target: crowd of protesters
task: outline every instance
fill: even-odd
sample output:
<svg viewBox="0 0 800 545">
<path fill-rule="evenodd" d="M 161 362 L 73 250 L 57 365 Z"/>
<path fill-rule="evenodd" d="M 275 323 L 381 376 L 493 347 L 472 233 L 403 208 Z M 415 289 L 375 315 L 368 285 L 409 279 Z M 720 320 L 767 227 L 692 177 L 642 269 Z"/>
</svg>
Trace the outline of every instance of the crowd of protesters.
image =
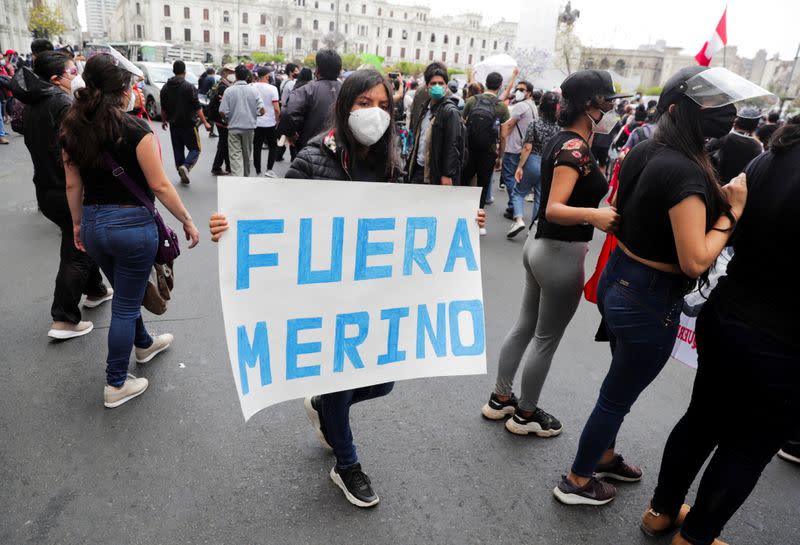
<svg viewBox="0 0 800 545">
<path fill-rule="evenodd" d="M 494 387 L 480 413 L 516 434 L 550 438 L 560 435 L 564 425 L 538 403 L 559 345 L 579 305 L 585 282 L 585 259 L 596 230 L 614 235 L 617 245 L 604 265 L 597 289 L 602 337 L 610 341 L 611 363 L 568 469 L 552 493 L 567 505 L 605 505 L 618 495 L 610 481 L 638 482 L 644 472 L 617 452 L 623 419 L 667 363 L 676 337 L 684 295 L 708 279 L 708 272 L 726 247 L 734 254 L 726 273 L 699 314 L 697 329 L 698 370 L 690 405 L 667 439 L 655 491 L 640 524 L 647 535 L 674 533 L 672 544 L 721 545 L 719 534 L 753 489 L 764 467 L 775 455 L 800 464 L 800 351 L 793 312 L 798 303 L 790 254 L 800 205 L 800 115 L 784 121 L 747 103 L 769 93 L 740 94 L 742 79 L 720 68 L 713 79 L 704 79 L 705 67 L 684 68 L 668 79 L 659 98 L 647 101 L 616 93 L 608 71 L 582 70 L 569 75 L 556 90 L 542 92 L 529 81 L 490 72 L 483 82 L 450 80 L 446 65 L 432 62 L 418 80 L 363 67 L 342 77 L 341 57 L 333 50 L 318 51 L 314 70 L 291 63 L 282 68 L 228 64 L 206 71 L 196 88 L 185 79 L 186 63 L 174 61 L 173 76 L 160 91 L 162 127 L 169 130 L 179 182 L 186 184 L 201 152 L 199 124 L 218 137 L 211 173 L 249 177 L 251 164 L 257 175 L 275 178 L 274 165 L 289 147 L 291 161 L 285 178 L 481 187 L 474 217 L 483 235 L 495 171 L 509 198 L 504 217 L 512 221 L 508 239 L 530 229 L 522 250 L 524 275 L 518 317 L 501 345 Z M 142 119 L 141 71 L 118 53 L 102 53 L 80 62 L 71 50 L 57 50 L 45 40 L 35 40 L 27 57 L 8 50 L 0 63 L 0 143 L 6 144 L 4 117 L 21 129 L 34 166 L 34 190 L 40 211 L 61 230 L 60 260 L 52 303 L 50 337 L 63 341 L 90 333 L 94 324 L 82 320 L 81 308 L 112 302 L 103 404 L 113 409 L 144 393 L 149 381 L 129 374 L 130 356 L 144 364 L 171 346 L 172 334 L 149 335 L 140 311 L 155 263 L 163 263 L 160 218 L 152 212 L 156 199 L 180 222 L 191 249 L 201 240 L 199 232 L 163 166 L 152 126 Z M 320 443 L 337 458 L 329 474 L 350 503 L 370 508 L 380 501 L 358 458 L 350 426 L 350 406 L 389 394 L 394 384 L 388 383 L 307 398 L 304 407 Z M 225 215 L 216 213 L 209 220 L 211 239 L 217 242 L 229 228 Z M 688 489 L 703 469 L 695 504 L 685 505 Z M 526 221 L 523 201 L 531 195 L 533 215 Z M 771 263 L 770 281 L 762 281 L 763 263 Z M 692 93 L 704 85 L 706 93 L 702 99 Z M 408 153 L 400 155 L 407 133 Z"/>
</svg>

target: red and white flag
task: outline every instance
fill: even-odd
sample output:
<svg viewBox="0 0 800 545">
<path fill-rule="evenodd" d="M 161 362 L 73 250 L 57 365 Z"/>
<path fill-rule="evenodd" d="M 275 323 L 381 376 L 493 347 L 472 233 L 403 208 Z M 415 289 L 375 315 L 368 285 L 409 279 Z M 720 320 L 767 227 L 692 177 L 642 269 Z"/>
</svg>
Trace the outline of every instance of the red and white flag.
<svg viewBox="0 0 800 545">
<path fill-rule="evenodd" d="M 726 18 L 727 8 L 726 8 L 710 39 L 706 42 L 701 50 L 695 57 L 699 65 L 705 66 L 709 66 L 713 55 L 724 48 L 727 43 Z"/>
</svg>

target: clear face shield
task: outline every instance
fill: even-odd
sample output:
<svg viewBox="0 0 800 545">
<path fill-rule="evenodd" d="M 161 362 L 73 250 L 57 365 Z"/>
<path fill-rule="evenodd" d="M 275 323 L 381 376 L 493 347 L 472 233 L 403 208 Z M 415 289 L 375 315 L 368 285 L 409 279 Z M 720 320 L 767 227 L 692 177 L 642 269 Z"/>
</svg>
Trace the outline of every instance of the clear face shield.
<svg viewBox="0 0 800 545">
<path fill-rule="evenodd" d="M 702 108 L 717 108 L 739 102 L 754 102 L 757 98 L 759 103 L 765 105 L 776 104 L 779 98 L 769 91 L 722 67 L 714 67 L 699 73 L 686 81 L 685 95 L 690 98 Z"/>
</svg>

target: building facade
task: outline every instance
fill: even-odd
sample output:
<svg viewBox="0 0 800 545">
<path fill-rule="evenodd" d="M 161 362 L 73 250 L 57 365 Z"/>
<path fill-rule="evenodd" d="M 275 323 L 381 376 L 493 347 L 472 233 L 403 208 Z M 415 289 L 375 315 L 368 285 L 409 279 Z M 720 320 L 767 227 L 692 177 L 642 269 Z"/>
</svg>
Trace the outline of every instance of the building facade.
<svg viewBox="0 0 800 545">
<path fill-rule="evenodd" d="M 683 67 L 697 64 L 694 55 L 683 53 L 680 47 L 668 47 L 662 39 L 654 44 L 641 46 L 637 49 L 622 49 L 585 47 L 581 48 L 580 68 L 597 68 L 610 70 L 625 78 L 639 78 L 639 85 L 644 88 L 662 86 L 670 76 Z M 790 83 L 789 80 L 794 60 L 782 60 L 776 55 L 768 60 L 766 50 L 759 50 L 753 59 L 739 56 L 736 46 L 726 46 L 724 53 L 720 51 L 712 60 L 711 66 L 724 66 L 745 78 L 781 96 L 797 97 L 800 93 L 800 67 L 795 72 Z"/>
<path fill-rule="evenodd" d="M 111 26 L 111 19 L 116 9 L 118 0 L 85 0 L 86 21 L 87 25 L 87 32 L 90 38 L 94 40 L 98 39 L 109 38 L 109 30 Z"/>
<path fill-rule="evenodd" d="M 30 33 L 28 30 L 28 21 L 29 3 L 24 0 L 2 0 L 0 3 L 0 50 L 4 52 L 9 49 L 21 52 L 27 52 L 29 48 L 31 40 Z"/>
<path fill-rule="evenodd" d="M 517 24 L 502 21 L 489 26 L 482 26 L 480 14 L 467 14 L 433 18 L 428 7 L 399 5 L 380 0 L 120 0 L 109 27 L 112 40 L 165 42 L 187 52 L 187 57 L 196 57 L 197 52 L 209 55 L 214 62 L 220 62 L 224 55 L 246 55 L 255 51 L 284 54 L 289 59 L 301 59 L 323 47 L 334 46 L 342 53 L 369 53 L 384 57 L 387 63 L 402 61 L 425 63 L 435 60 L 444 62 L 449 66 L 462 68 L 476 63 L 491 55 L 513 51 Z"/>
</svg>

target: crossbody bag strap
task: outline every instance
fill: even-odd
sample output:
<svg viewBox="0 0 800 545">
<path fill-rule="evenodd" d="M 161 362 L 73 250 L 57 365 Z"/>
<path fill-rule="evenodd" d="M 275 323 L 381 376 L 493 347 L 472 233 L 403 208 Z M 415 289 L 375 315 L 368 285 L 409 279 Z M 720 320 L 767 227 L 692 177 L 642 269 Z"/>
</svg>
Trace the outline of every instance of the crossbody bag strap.
<svg viewBox="0 0 800 545">
<path fill-rule="evenodd" d="M 127 173 L 122 166 L 118 164 L 108 152 L 103 153 L 106 164 L 111 171 L 112 175 L 124 185 L 151 213 L 155 213 L 155 207 L 153 203 L 139 186 Z"/>
</svg>

